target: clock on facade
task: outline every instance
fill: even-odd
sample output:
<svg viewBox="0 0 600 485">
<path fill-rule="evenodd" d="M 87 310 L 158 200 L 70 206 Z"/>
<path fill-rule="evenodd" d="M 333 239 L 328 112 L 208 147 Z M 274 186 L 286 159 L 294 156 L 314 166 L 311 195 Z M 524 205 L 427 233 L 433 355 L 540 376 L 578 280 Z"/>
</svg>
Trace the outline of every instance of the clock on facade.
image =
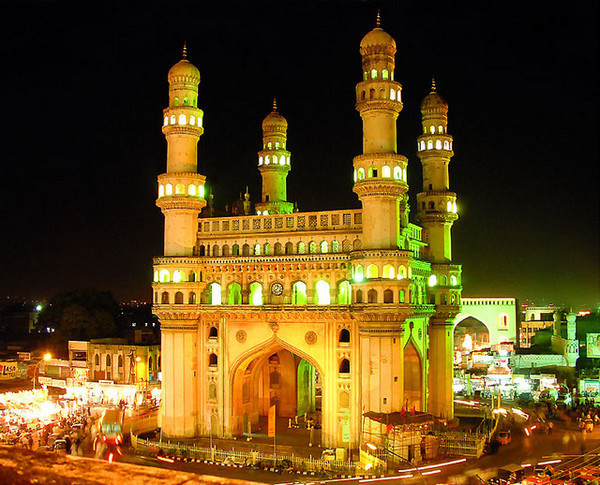
<svg viewBox="0 0 600 485">
<path fill-rule="evenodd" d="M 277 282 L 273 284 L 272 283 L 271 290 L 272 294 L 279 296 L 283 293 L 283 286 L 281 283 Z"/>
</svg>

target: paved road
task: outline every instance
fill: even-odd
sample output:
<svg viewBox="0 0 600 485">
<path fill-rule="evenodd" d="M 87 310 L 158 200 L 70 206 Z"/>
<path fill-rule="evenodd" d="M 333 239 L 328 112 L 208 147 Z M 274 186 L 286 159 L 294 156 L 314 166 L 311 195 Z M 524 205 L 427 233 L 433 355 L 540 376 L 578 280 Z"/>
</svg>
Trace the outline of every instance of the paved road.
<svg viewBox="0 0 600 485">
<path fill-rule="evenodd" d="M 291 474 L 282 474 L 265 471 L 200 463 L 168 463 L 154 459 L 126 453 L 119 460 L 140 465 L 160 467 L 200 474 L 213 475 L 274 484 L 295 483 L 307 483 L 341 485 L 370 485 L 399 483 L 408 485 L 425 484 L 429 485 L 441 482 L 457 482 L 463 473 L 476 473 L 484 478 L 494 475 L 497 468 L 510 463 L 522 464 L 529 463 L 534 465 L 551 457 L 593 452 L 600 453 L 600 428 L 596 428 L 592 433 L 583 433 L 574 426 L 569 427 L 563 422 L 557 421 L 551 435 L 543 433 L 535 433 L 529 437 L 514 431 L 512 441 L 509 445 L 501 447 L 498 453 L 464 463 L 439 468 L 440 472 L 435 472 L 438 468 L 432 467 L 422 471 L 427 474 L 422 477 L 414 473 L 412 478 L 398 478 L 386 477 L 382 479 L 369 478 L 341 479 L 328 480 L 324 478 Z M 404 477 L 406 473 L 399 473 L 396 477 Z M 449 458 L 443 461 L 448 461 L 453 458 Z"/>
</svg>

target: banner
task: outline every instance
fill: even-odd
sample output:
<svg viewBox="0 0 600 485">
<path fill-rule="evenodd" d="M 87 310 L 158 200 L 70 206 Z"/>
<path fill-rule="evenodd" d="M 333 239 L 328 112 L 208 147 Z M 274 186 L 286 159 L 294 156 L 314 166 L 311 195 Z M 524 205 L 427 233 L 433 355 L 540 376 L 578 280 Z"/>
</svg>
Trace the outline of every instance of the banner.
<svg viewBox="0 0 600 485">
<path fill-rule="evenodd" d="M 12 379 L 16 378 L 17 374 L 18 366 L 17 362 L 0 362 L 0 380 L 5 380 Z"/>
<path fill-rule="evenodd" d="M 586 333 L 587 353 L 587 358 L 600 358 L 600 333 Z"/>
<path fill-rule="evenodd" d="M 276 405 L 272 405 L 269 409 L 268 416 L 268 437 L 275 437 L 276 431 Z"/>
</svg>

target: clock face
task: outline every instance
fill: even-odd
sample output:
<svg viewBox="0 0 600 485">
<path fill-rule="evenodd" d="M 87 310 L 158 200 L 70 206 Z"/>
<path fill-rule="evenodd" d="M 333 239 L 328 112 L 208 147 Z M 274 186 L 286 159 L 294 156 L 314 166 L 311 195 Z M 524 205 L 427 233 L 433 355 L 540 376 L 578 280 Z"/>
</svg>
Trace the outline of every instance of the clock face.
<svg viewBox="0 0 600 485">
<path fill-rule="evenodd" d="M 283 293 L 283 286 L 281 283 L 275 282 L 271 287 L 272 294 L 279 296 Z"/>
</svg>

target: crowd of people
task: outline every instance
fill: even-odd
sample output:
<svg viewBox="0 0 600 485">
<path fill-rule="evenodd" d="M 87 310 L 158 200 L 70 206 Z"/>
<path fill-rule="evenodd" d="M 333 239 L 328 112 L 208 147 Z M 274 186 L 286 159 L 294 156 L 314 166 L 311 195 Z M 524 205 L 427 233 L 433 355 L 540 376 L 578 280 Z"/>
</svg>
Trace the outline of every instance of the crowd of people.
<svg viewBox="0 0 600 485">
<path fill-rule="evenodd" d="M 55 451 L 55 447 L 65 453 L 81 456 L 92 453 L 92 445 L 95 432 L 95 419 L 91 415 L 90 408 L 81 404 L 65 403 L 50 401 L 43 390 L 14 393 L 4 393 L 0 402 L 0 443 L 35 450 Z"/>
</svg>

